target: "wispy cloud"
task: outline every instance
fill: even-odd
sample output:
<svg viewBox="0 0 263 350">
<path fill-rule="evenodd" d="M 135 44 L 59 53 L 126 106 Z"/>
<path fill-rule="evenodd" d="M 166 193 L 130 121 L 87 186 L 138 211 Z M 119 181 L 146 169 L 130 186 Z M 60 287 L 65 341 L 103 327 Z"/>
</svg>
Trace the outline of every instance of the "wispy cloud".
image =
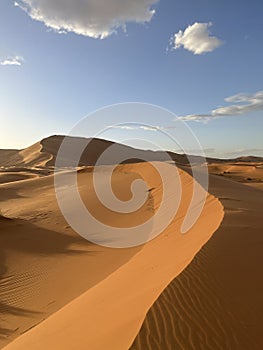
<svg viewBox="0 0 263 350">
<path fill-rule="evenodd" d="M 173 49 L 177 49 L 183 46 L 187 50 L 193 52 L 196 56 L 204 53 L 211 52 L 223 44 L 223 41 L 214 36 L 210 35 L 209 27 L 213 26 L 211 22 L 207 23 L 199 23 L 197 22 L 191 25 L 190 25 L 183 31 L 181 30 L 173 35 L 170 43 Z"/>
<path fill-rule="evenodd" d="M 14 5 L 19 7 L 29 14 L 32 19 L 42 22 L 48 27 L 60 33 L 72 32 L 89 37 L 102 39 L 107 37 L 121 28 L 125 29 L 126 24 L 129 22 L 142 23 L 149 22 L 156 11 L 151 7 L 159 0 L 106 0 L 76 0 L 72 1 L 58 0 L 17 0 Z"/>
<path fill-rule="evenodd" d="M 165 130 L 177 128 L 174 126 L 158 126 L 140 125 L 134 125 L 130 124 L 132 125 L 116 125 L 108 126 L 108 128 L 118 129 L 127 130 L 138 130 L 153 131 L 153 132 Z"/>
<path fill-rule="evenodd" d="M 190 121 L 201 122 L 206 123 L 212 119 L 214 119 L 214 117 L 209 114 L 189 114 L 191 115 L 179 116 L 178 115 L 177 119 L 185 121 Z"/>
<path fill-rule="evenodd" d="M 238 116 L 258 111 L 263 111 L 263 91 L 259 91 L 253 94 L 242 93 L 226 98 L 225 101 L 229 103 L 235 103 L 231 105 L 224 107 L 220 107 L 213 110 L 208 114 L 193 114 L 182 116 L 177 117 L 178 119 L 186 121 L 197 121 L 207 122 L 213 119 L 223 117 L 234 116 Z"/>
<path fill-rule="evenodd" d="M 12 66 L 21 66 L 24 61 L 24 58 L 21 56 L 15 56 L 11 57 L 8 57 L 1 60 L 0 61 L 0 65 L 5 66 L 11 65 Z"/>
</svg>

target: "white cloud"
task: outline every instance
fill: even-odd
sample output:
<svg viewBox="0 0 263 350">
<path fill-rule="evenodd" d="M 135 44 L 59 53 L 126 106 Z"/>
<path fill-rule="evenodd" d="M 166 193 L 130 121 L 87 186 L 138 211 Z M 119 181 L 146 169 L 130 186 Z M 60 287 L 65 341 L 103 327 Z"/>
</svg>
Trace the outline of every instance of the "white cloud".
<svg viewBox="0 0 263 350">
<path fill-rule="evenodd" d="M 5 66 L 10 65 L 21 66 L 24 60 L 22 56 L 15 56 L 11 57 L 8 57 L 4 59 L 0 60 L 0 65 Z"/>
<path fill-rule="evenodd" d="M 120 129 L 125 130 L 138 130 L 153 131 L 153 132 L 177 128 L 174 126 L 159 126 L 141 125 L 111 125 L 113 126 L 108 126 L 108 128 Z"/>
<path fill-rule="evenodd" d="M 179 116 L 178 115 L 177 119 L 185 121 L 196 121 L 196 122 L 200 121 L 205 123 L 214 118 L 211 115 L 207 114 L 189 114 L 191 115 Z"/>
<path fill-rule="evenodd" d="M 115 32 L 119 28 L 125 28 L 127 22 L 131 22 L 142 23 L 149 22 L 152 18 L 155 12 L 152 6 L 159 0 L 70 0 L 17 0 L 14 5 L 19 7 L 28 13 L 32 19 L 42 22 L 48 27 L 60 32 L 71 32 L 90 37 L 103 39 Z"/>
<path fill-rule="evenodd" d="M 214 36 L 210 35 L 209 29 L 212 25 L 212 22 L 206 23 L 199 23 L 197 22 L 192 25 L 188 26 L 184 31 L 180 30 L 179 32 L 174 34 L 174 35 L 171 39 L 171 44 L 173 49 L 177 49 L 183 46 L 187 50 L 192 52 L 197 55 L 213 51 L 221 45 L 223 44 L 223 41 Z"/>
<path fill-rule="evenodd" d="M 236 103 L 229 106 L 224 107 L 220 107 L 211 111 L 211 113 L 207 114 L 190 114 L 192 115 L 179 116 L 178 119 L 186 121 L 198 121 L 207 122 L 213 119 L 222 117 L 243 115 L 249 113 L 259 111 L 263 111 L 263 91 L 259 91 L 253 94 L 247 94 L 243 93 L 232 96 L 225 99 L 225 101 L 231 103 Z"/>
<path fill-rule="evenodd" d="M 146 131 L 155 131 L 162 130 L 165 128 L 158 126 L 140 126 L 139 128 Z"/>
<path fill-rule="evenodd" d="M 138 129 L 138 127 L 136 127 L 136 128 L 132 126 L 120 125 L 111 125 L 113 126 L 108 126 L 108 128 L 120 129 L 125 130 L 131 130 Z"/>
<path fill-rule="evenodd" d="M 263 110 L 263 91 L 259 91 L 253 94 L 244 94 L 244 93 L 232 96 L 225 99 L 226 102 L 240 103 L 238 104 L 234 104 L 230 106 L 226 107 L 221 107 L 214 110 L 210 113 L 214 116 L 223 116 L 240 115 L 251 112 Z"/>
<path fill-rule="evenodd" d="M 111 126 L 107 126 L 110 128 L 126 130 L 138 130 L 153 131 L 163 130 L 164 128 L 159 126 L 155 126 L 139 125 L 113 125 Z"/>
</svg>

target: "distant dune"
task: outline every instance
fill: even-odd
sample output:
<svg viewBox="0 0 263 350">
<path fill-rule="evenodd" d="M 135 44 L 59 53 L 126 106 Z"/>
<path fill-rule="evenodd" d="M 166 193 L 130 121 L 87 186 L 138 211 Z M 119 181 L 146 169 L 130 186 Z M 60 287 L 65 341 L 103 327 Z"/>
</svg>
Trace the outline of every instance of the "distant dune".
<svg viewBox="0 0 263 350">
<path fill-rule="evenodd" d="M 91 166 L 95 164 L 101 154 L 109 147 L 114 144 L 116 145 L 115 152 L 103 165 L 114 164 L 115 157 L 115 153 L 128 155 L 131 161 L 135 162 L 141 159 L 146 159 L 150 161 L 160 161 L 167 160 L 167 153 L 172 160 L 179 164 L 185 165 L 189 162 L 186 155 L 170 152 L 144 150 L 140 150 L 124 145 L 101 139 L 88 139 L 77 137 L 71 137 L 72 147 L 73 150 L 71 154 L 67 154 L 65 160 L 65 164 L 70 167 L 75 160 L 74 145 L 82 143 L 84 145 L 88 143 L 88 146 L 84 150 L 79 162 L 79 166 Z M 25 149 L 21 150 L 0 150 L 0 166 L 5 167 L 53 167 L 55 164 L 56 158 L 59 148 L 65 137 L 61 135 L 55 135 L 44 139 Z M 228 160 L 224 160 L 212 158 L 205 159 L 210 163 L 220 163 L 228 161 L 235 162 L 263 162 L 263 158 L 257 157 L 239 157 L 239 158 Z M 191 156 L 191 159 L 199 163 L 203 162 L 203 159 L 197 156 Z"/>
<path fill-rule="evenodd" d="M 9 167 L 54 167 L 56 160 L 56 158 L 59 148 L 65 137 L 63 136 L 51 136 L 23 150 L 1 151 L 0 156 L 0 166 Z M 109 147 L 114 144 L 113 142 L 100 139 L 90 139 L 71 137 L 70 139 L 72 143 L 71 152 L 67 153 L 64 160 L 66 166 L 70 166 L 75 163 L 76 155 L 74 151 L 74 146 L 79 144 L 88 145 L 84 150 L 79 162 L 79 166 L 91 166 L 95 164 L 101 154 Z M 167 159 L 167 155 L 164 159 L 164 152 L 142 151 L 144 150 L 139 151 L 131 147 L 119 144 L 116 144 L 117 146 L 113 155 L 103 164 L 114 164 L 115 154 L 124 154 L 134 161 L 140 157 L 155 161 Z M 176 155 L 177 159 L 186 158 L 180 155 Z"/>
</svg>

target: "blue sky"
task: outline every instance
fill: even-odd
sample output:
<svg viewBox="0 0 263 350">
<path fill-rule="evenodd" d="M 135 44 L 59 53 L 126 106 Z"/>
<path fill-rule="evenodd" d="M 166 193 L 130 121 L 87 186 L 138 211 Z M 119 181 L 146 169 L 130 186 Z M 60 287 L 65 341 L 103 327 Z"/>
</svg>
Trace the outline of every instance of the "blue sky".
<svg viewBox="0 0 263 350">
<path fill-rule="evenodd" d="M 23 148 L 51 134 L 66 134 L 81 118 L 99 108 L 113 104 L 127 102 L 142 102 L 156 104 L 173 112 L 188 124 L 209 156 L 230 156 L 234 153 L 263 155 L 263 92 L 262 62 L 263 58 L 263 2 L 259 0 L 212 0 L 144 0 L 133 2 L 139 4 L 131 7 L 128 0 L 109 0 L 107 9 L 104 1 L 80 0 L 69 1 L 55 0 L 21 0 L 16 3 L 8 0 L 1 0 L 0 5 L 0 148 Z M 163 127 L 163 120 L 154 120 L 155 125 Z M 115 129 L 111 138 L 118 140 L 119 136 Z M 147 116 L 141 116 L 141 123 L 148 123 Z M 239 95 L 229 100 L 224 99 Z M 173 124 L 172 118 L 169 125 Z"/>
</svg>

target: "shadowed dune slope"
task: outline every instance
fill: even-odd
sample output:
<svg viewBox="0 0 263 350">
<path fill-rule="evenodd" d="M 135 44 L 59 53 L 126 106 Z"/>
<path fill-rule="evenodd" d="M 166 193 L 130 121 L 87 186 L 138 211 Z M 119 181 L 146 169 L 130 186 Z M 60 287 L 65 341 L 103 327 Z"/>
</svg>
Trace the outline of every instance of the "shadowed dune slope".
<svg viewBox="0 0 263 350">
<path fill-rule="evenodd" d="M 148 313 L 141 329 L 130 349 L 135 350 L 235 350 L 263 350 L 262 326 L 263 322 L 263 282 L 262 275 L 263 257 L 262 253 L 263 241 L 262 207 L 263 203 L 262 192 L 234 182 L 227 179 L 211 176 L 210 185 L 210 192 L 221 200 L 225 208 L 225 217 L 217 232 L 196 256 L 192 262 L 164 291 L 151 308 Z"/>
<path fill-rule="evenodd" d="M 123 250 L 115 250 L 95 245 L 87 241 L 74 232 L 64 219 L 57 205 L 54 188 L 54 176 L 29 179 L 0 185 L 0 210 L 2 214 L 0 218 L 0 347 L 2 347 L 40 322 L 75 298 L 95 285 L 128 261 L 140 248 L 134 248 Z M 89 187 L 90 174 L 81 173 L 79 179 L 83 192 Z M 119 190 L 125 193 L 127 183 L 133 175 L 126 174 L 121 183 L 117 177 Z M 147 212 L 141 213 L 147 216 Z"/>
<path fill-rule="evenodd" d="M 18 153 L 20 151 L 16 150 L 0 149 L 0 166 L 2 166 L 2 164 L 6 163 L 8 159 L 9 159 Z"/>
<path fill-rule="evenodd" d="M 18 329 L 14 336 L 15 340 L 5 347 L 6 350 L 47 350 L 60 350 L 85 349 L 100 350 L 111 349 L 118 350 L 129 349 L 142 324 L 147 312 L 159 295 L 167 286 L 190 262 L 219 226 L 223 216 L 223 207 L 215 197 L 208 195 L 203 213 L 189 232 L 185 236 L 179 232 L 192 196 L 193 178 L 180 169 L 179 174 L 182 185 L 182 198 L 179 209 L 172 221 L 159 236 L 142 246 L 126 249 L 110 249 L 86 243 L 93 253 L 91 261 L 84 257 L 90 253 L 83 246 L 84 242 L 75 242 L 76 236 L 69 230 L 52 202 L 53 195 L 50 183 L 51 176 L 37 180 L 29 180 L 19 183 L 6 185 L 13 195 L 20 195 L 12 208 L 12 199 L 6 198 L 6 208 L 10 209 L 3 212 L 11 217 L 17 216 L 42 230 L 49 230 L 45 240 L 45 248 L 53 248 L 51 252 L 44 251 L 41 259 L 35 246 L 34 251 L 34 269 L 28 266 L 28 262 L 32 265 L 32 258 L 24 248 L 20 262 L 27 258 L 27 264 L 17 265 L 11 252 L 14 248 L 5 251 L 6 266 L 5 279 L 6 291 L 8 291 L 8 279 L 11 280 L 10 289 L 16 282 L 16 288 L 24 291 L 13 300 L 7 300 L 12 307 L 19 307 L 19 296 L 24 295 L 27 302 L 24 306 L 38 314 L 31 315 L 31 321 L 21 329 L 16 322 Z M 148 204 L 138 211 L 138 218 L 153 215 L 159 207 L 162 200 L 162 185 L 160 177 L 149 163 L 121 165 L 113 178 L 113 187 L 122 198 L 126 200 L 130 197 L 130 181 L 138 177 L 145 180 L 149 189 Z M 90 172 L 81 171 L 80 176 L 80 192 L 90 185 Z M 169 193 L 164 206 L 173 206 L 178 192 L 176 188 L 169 186 Z M 164 163 L 160 165 L 167 176 L 174 176 L 174 166 Z M 28 277 L 36 281 L 27 289 L 23 280 L 26 271 Z M 114 226 L 120 222 L 118 216 L 112 218 L 108 212 L 107 222 Z M 54 239 L 58 233 L 62 248 L 54 248 Z M 121 221 L 124 226 L 130 225 L 132 216 L 128 215 Z M 94 205 L 96 215 L 100 216 L 101 209 L 98 203 Z M 36 298 L 31 298 L 32 289 L 38 292 Z M 102 176 L 107 171 L 107 167 L 101 167 Z M 87 254 L 81 254 L 77 251 L 70 251 L 78 248 Z M 56 233 L 52 239 L 51 226 Z M 34 197 L 34 207 L 29 202 Z M 2 327 L 8 329 L 9 321 Z M 44 277 L 38 271 L 45 271 Z M 37 185 L 32 192 L 33 183 Z M 72 258 L 72 253 L 77 261 Z"/>
</svg>

